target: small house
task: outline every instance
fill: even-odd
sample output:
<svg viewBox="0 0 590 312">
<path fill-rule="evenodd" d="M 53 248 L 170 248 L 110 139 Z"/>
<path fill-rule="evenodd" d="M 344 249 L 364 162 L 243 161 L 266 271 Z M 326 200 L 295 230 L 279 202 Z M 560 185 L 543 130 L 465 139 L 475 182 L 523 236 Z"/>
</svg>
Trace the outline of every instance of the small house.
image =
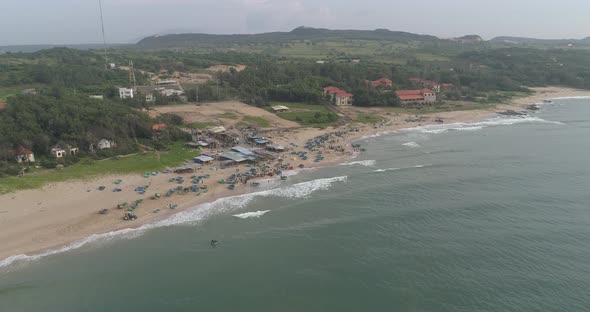
<svg viewBox="0 0 590 312">
<path fill-rule="evenodd" d="M 202 155 L 194 158 L 194 162 L 200 164 L 210 164 L 214 159 L 214 158 L 204 155 Z"/>
<path fill-rule="evenodd" d="M 281 112 L 288 112 L 290 110 L 289 107 L 281 105 L 275 105 L 277 106 L 272 106 L 272 110 L 276 113 Z"/>
<path fill-rule="evenodd" d="M 33 152 L 27 149 L 22 146 L 20 146 L 15 150 L 13 151 L 15 159 L 19 164 L 28 162 L 30 163 L 35 162 L 35 158 Z"/>
<path fill-rule="evenodd" d="M 325 87 L 323 92 L 324 96 L 329 97 L 329 100 L 333 102 L 335 105 L 340 106 L 350 106 L 352 105 L 353 95 L 337 87 L 331 86 L 327 86 L 329 87 Z"/>
<path fill-rule="evenodd" d="M 155 131 L 161 131 L 167 128 L 168 126 L 166 124 L 162 123 L 158 124 L 156 124 L 152 126 L 152 130 Z"/>
<path fill-rule="evenodd" d="M 67 155 L 66 150 L 63 149 L 58 147 L 55 147 L 51 149 L 51 155 L 55 157 L 56 158 L 62 158 Z"/>
<path fill-rule="evenodd" d="M 114 147 L 115 144 L 114 141 L 105 139 L 103 139 L 99 141 L 97 145 L 100 150 L 106 149 L 110 149 Z"/>
<path fill-rule="evenodd" d="M 5 102 L 0 102 L 0 110 L 2 110 L 6 109 L 7 105 Z"/>
</svg>

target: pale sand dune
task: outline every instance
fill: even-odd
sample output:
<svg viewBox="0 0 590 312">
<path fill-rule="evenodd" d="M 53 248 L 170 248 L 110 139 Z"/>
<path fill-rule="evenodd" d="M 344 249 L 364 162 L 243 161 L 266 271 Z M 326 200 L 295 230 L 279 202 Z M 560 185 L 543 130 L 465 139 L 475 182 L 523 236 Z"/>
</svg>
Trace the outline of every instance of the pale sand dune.
<svg viewBox="0 0 590 312">
<path fill-rule="evenodd" d="M 202 175 L 207 173 L 212 176 L 206 182 L 210 189 L 209 193 L 201 196 L 189 195 L 179 195 L 154 201 L 148 198 L 156 192 L 162 193 L 178 185 L 167 182 L 168 178 L 178 176 L 175 174 L 161 175 L 147 179 L 139 175 L 111 176 L 52 184 L 38 190 L 27 190 L 0 196 L 0 259 L 19 254 L 34 254 L 45 250 L 59 247 L 98 233 L 103 233 L 131 227 L 135 228 L 170 216 L 175 213 L 218 198 L 250 192 L 256 189 L 248 186 L 239 186 L 233 191 L 228 191 L 225 185 L 219 185 L 216 181 L 235 172 L 236 168 L 214 171 L 207 167 L 195 174 Z M 318 164 L 308 161 L 293 160 L 291 155 L 284 155 L 285 159 L 295 165 L 302 163 L 307 167 L 332 165 L 350 159 L 352 154 L 349 143 L 354 140 L 374 133 L 388 131 L 434 123 L 435 116 L 445 118 L 445 123 L 478 121 L 494 115 L 496 111 L 510 109 L 517 110 L 527 105 L 548 98 L 590 95 L 588 91 L 551 87 L 534 89 L 538 92 L 530 97 L 516 99 L 513 105 L 500 105 L 497 110 L 481 111 L 462 111 L 443 113 L 427 116 L 427 120 L 421 123 L 403 121 L 410 115 L 387 116 L 383 114 L 388 120 L 384 126 L 356 126 L 360 131 L 351 133 L 338 144 L 346 144 L 348 150 L 344 153 L 325 152 L 326 161 Z M 295 128 L 270 131 L 267 135 L 280 144 L 288 146 L 291 142 L 303 147 L 305 140 L 335 129 L 322 130 L 318 129 Z M 270 113 L 238 102 L 227 102 L 218 107 L 218 103 L 205 105 L 199 117 L 219 114 L 235 108 L 243 114 Z M 131 202 L 141 198 L 145 201 L 136 212 L 140 220 L 128 222 L 122 220 L 123 210 L 113 209 L 120 202 Z M 193 107 L 185 105 L 159 108 L 158 113 L 168 112 L 194 114 Z M 113 181 L 118 178 L 123 179 L 122 193 L 113 193 Z M 135 187 L 150 184 L 147 195 L 139 195 L 134 192 Z M 277 125 L 289 128 L 294 125 L 275 116 Z M 111 214 L 99 216 L 98 211 L 104 208 L 111 208 Z M 166 208 L 168 204 L 179 204 L 178 209 L 173 210 Z M 101 185 L 108 187 L 103 192 L 96 189 Z M 160 209 L 160 213 L 152 213 L 156 209 Z"/>
</svg>

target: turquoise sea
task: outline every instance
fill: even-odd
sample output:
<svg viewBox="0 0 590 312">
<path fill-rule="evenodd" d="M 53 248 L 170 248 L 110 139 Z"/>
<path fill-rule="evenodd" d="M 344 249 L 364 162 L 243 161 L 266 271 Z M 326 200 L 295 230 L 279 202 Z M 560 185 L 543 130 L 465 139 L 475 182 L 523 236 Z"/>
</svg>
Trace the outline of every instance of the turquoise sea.
<svg viewBox="0 0 590 312">
<path fill-rule="evenodd" d="M 525 118 L 501 117 L 478 123 L 420 127 L 360 140 L 368 150 L 346 165 L 305 171 L 254 194 L 219 200 L 182 213 L 173 218 L 138 230 L 93 237 L 77 248 L 41 257 L 16 258 L 0 263 L 0 311 L 372 311 L 590 311 L 590 99 L 560 99 Z M 216 249 L 209 245 L 210 239 L 220 240 Z"/>
</svg>

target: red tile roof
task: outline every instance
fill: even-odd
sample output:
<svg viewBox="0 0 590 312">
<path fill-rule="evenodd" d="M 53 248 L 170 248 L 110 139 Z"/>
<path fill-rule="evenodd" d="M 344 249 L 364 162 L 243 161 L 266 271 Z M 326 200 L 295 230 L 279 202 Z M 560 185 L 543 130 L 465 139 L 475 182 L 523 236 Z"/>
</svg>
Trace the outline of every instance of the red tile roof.
<svg viewBox="0 0 590 312">
<path fill-rule="evenodd" d="M 341 91 L 338 87 L 330 86 L 326 87 L 325 86 L 324 90 L 329 92 L 330 93 L 334 93 L 338 91 Z"/>
<path fill-rule="evenodd" d="M 2 102 L 0 102 L 0 110 L 6 109 L 7 106 L 6 103 Z"/>
<path fill-rule="evenodd" d="M 19 146 L 14 152 L 15 156 L 20 156 L 24 155 L 27 156 L 31 154 L 33 154 L 33 152 L 27 149 L 22 146 Z"/>
<path fill-rule="evenodd" d="M 425 96 L 425 94 L 429 94 L 434 93 L 434 91 L 427 89 L 421 89 L 417 90 L 400 90 L 396 91 L 396 95 L 402 100 L 423 100 Z"/>
<path fill-rule="evenodd" d="M 337 87 L 331 86 L 327 86 L 329 87 L 325 87 L 324 90 L 331 94 L 333 94 L 337 96 L 353 96 L 353 95 Z"/>
<path fill-rule="evenodd" d="M 397 96 L 401 99 L 399 100 L 424 100 L 424 97 L 420 95 L 399 95 Z"/>
<path fill-rule="evenodd" d="M 167 128 L 167 125 L 163 123 L 159 124 L 156 124 L 152 126 L 152 130 L 159 131 L 163 129 Z"/>
<path fill-rule="evenodd" d="M 389 79 L 385 78 L 383 78 L 373 81 L 371 81 L 371 85 L 375 87 L 382 86 L 391 86 L 393 85 L 393 81 Z"/>
</svg>

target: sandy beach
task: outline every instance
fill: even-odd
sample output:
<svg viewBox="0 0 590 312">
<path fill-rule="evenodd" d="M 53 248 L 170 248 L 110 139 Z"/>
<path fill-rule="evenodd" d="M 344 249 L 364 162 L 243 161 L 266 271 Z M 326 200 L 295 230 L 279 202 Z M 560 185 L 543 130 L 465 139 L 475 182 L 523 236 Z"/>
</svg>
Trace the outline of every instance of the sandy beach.
<svg viewBox="0 0 590 312">
<path fill-rule="evenodd" d="M 249 183 L 239 184 L 232 190 L 217 181 L 237 172 L 245 172 L 250 169 L 243 165 L 222 169 L 215 163 L 203 167 L 193 174 L 161 174 L 147 178 L 140 175 L 105 176 L 84 180 L 79 180 L 47 185 L 41 189 L 21 191 L 0 196 L 0 260 L 11 256 L 24 254 L 33 255 L 78 241 L 91 235 L 138 227 L 168 218 L 176 213 L 219 198 L 253 192 L 258 189 Z M 342 133 L 329 145 L 341 147 L 340 152 L 329 148 L 327 143 L 321 150 L 325 159 L 321 162 L 314 162 L 314 157 L 303 160 L 286 152 L 280 155 L 285 161 L 297 169 L 301 164 L 306 168 L 331 166 L 351 159 L 355 153 L 351 143 L 367 135 L 432 124 L 436 124 L 435 118 L 443 118 L 445 123 L 480 121 L 492 117 L 500 111 L 513 110 L 517 111 L 524 110 L 527 105 L 552 98 L 590 95 L 590 91 L 553 87 L 534 89 L 534 95 L 514 99 L 512 103 L 499 105 L 495 110 L 467 110 L 424 115 L 418 120 L 410 120 L 416 116 L 406 114 L 388 115 L 383 111 L 384 122 L 378 125 L 347 125 L 335 129 L 295 128 L 293 124 L 276 119 L 271 119 L 274 126 L 285 126 L 265 133 L 275 143 L 290 147 L 295 151 L 302 151 L 307 140 L 323 134 L 337 131 Z M 150 196 L 156 193 L 165 194 L 167 190 L 179 186 L 168 179 L 183 176 L 187 182 L 184 186 L 188 186 L 191 175 L 210 175 L 203 183 L 208 186 L 208 192 L 198 195 L 191 193 L 152 200 Z M 122 219 L 125 209 L 116 209 L 117 204 L 124 202 L 133 202 L 140 199 L 144 201 L 135 212 L 139 219 L 127 222 Z M 141 195 L 134 191 L 135 187 L 149 185 L 147 192 Z M 99 211 L 105 208 L 110 209 L 108 214 L 100 216 Z M 266 178 L 276 179 L 278 183 L 286 183 L 275 176 Z M 116 179 L 122 179 L 120 186 L 113 183 Z M 122 188 L 122 192 L 111 192 L 116 187 Z M 178 205 L 177 209 L 169 209 L 168 205 Z M 269 166 L 276 166 L 276 162 L 268 162 Z M 98 186 L 106 186 L 105 190 L 100 191 Z"/>
</svg>

